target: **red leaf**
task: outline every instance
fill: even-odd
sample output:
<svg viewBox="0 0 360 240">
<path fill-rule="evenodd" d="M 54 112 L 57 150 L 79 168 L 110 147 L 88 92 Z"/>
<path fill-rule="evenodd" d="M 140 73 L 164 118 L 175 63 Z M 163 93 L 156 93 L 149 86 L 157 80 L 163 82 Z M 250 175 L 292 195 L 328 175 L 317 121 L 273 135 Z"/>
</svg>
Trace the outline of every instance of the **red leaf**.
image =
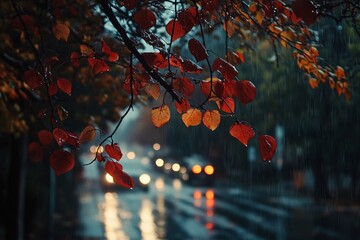
<svg viewBox="0 0 360 240">
<path fill-rule="evenodd" d="M 68 138 L 68 133 L 65 131 L 61 129 L 57 128 L 56 127 L 53 131 L 53 136 L 58 144 L 60 146 L 62 146 L 65 142 L 66 144 L 66 142 Z"/>
<path fill-rule="evenodd" d="M 172 20 L 170 20 L 166 26 L 166 31 L 171 37 L 172 35 L 172 41 L 174 41 L 181 37 L 185 35 L 186 33 L 183 28 L 180 22 Z"/>
<path fill-rule="evenodd" d="M 133 189 L 134 187 L 134 182 L 133 178 L 130 177 L 126 172 L 122 171 L 121 173 L 115 174 L 115 176 L 113 176 L 114 182 L 121 186 L 126 188 Z"/>
<path fill-rule="evenodd" d="M 246 124 L 238 122 L 235 122 L 231 127 L 229 133 L 230 131 L 230 134 L 247 147 L 248 143 L 249 140 L 255 136 L 255 133 L 252 127 Z"/>
<path fill-rule="evenodd" d="M 183 72 L 198 74 L 202 72 L 203 70 L 203 68 L 202 68 L 198 65 L 190 60 L 184 60 L 184 61 L 181 66 L 180 68 L 182 73 Z"/>
<path fill-rule="evenodd" d="M 29 70 L 25 72 L 23 76 L 25 83 L 29 85 L 32 90 L 33 88 L 33 90 L 39 87 L 43 84 L 43 78 L 37 71 L 33 70 Z"/>
<path fill-rule="evenodd" d="M 96 136 L 96 132 L 95 128 L 91 125 L 90 125 L 86 127 L 82 130 L 82 131 L 79 137 L 79 143 L 81 144 L 94 140 Z"/>
<path fill-rule="evenodd" d="M 104 40 L 101 40 L 102 46 L 102 52 L 106 54 L 108 56 L 108 60 L 111 62 L 114 62 L 118 60 L 119 59 L 119 55 L 115 52 L 112 51 L 109 47 Z"/>
<path fill-rule="evenodd" d="M 178 113 L 181 114 L 185 112 L 190 108 L 190 104 L 189 104 L 188 100 L 187 100 L 184 98 L 182 98 L 181 101 L 181 103 L 175 102 L 175 106 Z"/>
<path fill-rule="evenodd" d="M 300 18 L 308 25 L 310 25 L 315 22 L 315 21 L 317 17 L 317 12 L 315 7 L 313 3 L 309 0 L 296 0 L 292 3 L 291 7 L 296 16 L 296 17 Z"/>
<path fill-rule="evenodd" d="M 251 102 L 255 99 L 256 95 L 256 88 L 253 83 L 247 80 L 240 80 L 242 81 L 238 81 L 232 86 L 234 86 L 234 90 L 233 94 L 240 100 L 242 104 L 246 104 Z"/>
<path fill-rule="evenodd" d="M 54 95 L 58 92 L 58 88 L 56 84 L 52 82 L 48 87 L 48 90 L 49 96 L 53 96 Z"/>
<path fill-rule="evenodd" d="M 112 176 L 114 176 L 116 172 L 122 172 L 123 168 L 121 164 L 116 162 L 110 161 L 106 161 L 104 168 L 106 172 Z"/>
<path fill-rule="evenodd" d="M 196 22 L 195 16 L 193 15 L 192 14 L 190 9 L 185 9 L 187 10 L 181 11 L 178 15 L 178 20 L 182 27 L 182 28 L 186 34 L 188 32 L 192 29 Z M 196 12 L 195 13 L 196 15 Z"/>
<path fill-rule="evenodd" d="M 211 78 L 208 78 L 202 81 L 201 80 L 200 87 L 202 92 L 207 98 L 211 93 L 209 101 L 210 100 L 219 100 L 218 91 L 221 91 L 221 86 L 216 86 L 219 84 L 221 85 L 221 81 L 218 78 L 214 77 L 213 77 L 211 83 Z"/>
<path fill-rule="evenodd" d="M 272 136 L 266 135 L 262 135 L 259 137 L 259 141 L 260 153 L 263 161 L 270 161 L 273 157 L 276 151 L 277 146 L 277 142 L 276 141 Z"/>
<path fill-rule="evenodd" d="M 75 133 L 67 132 L 68 136 L 66 143 L 75 147 L 79 147 L 79 138 Z"/>
<path fill-rule="evenodd" d="M 201 61 L 207 58 L 208 56 L 207 52 L 204 46 L 197 40 L 193 38 L 191 39 L 190 39 L 188 43 L 188 47 L 190 52 L 195 58 L 197 62 Z"/>
<path fill-rule="evenodd" d="M 111 145 L 107 144 L 105 147 L 105 150 L 111 158 L 115 159 L 115 160 L 119 161 L 123 155 L 118 145 L 116 144 L 118 143 L 116 143 Z"/>
<path fill-rule="evenodd" d="M 173 81 L 171 85 L 173 89 L 174 89 L 179 92 L 185 97 L 190 97 L 192 94 L 194 90 L 194 86 L 192 82 L 187 78 L 183 77 L 185 78 L 177 78 Z"/>
<path fill-rule="evenodd" d="M 219 0 L 204 0 L 202 1 L 203 7 L 206 11 L 211 11 L 216 10 L 219 6 Z"/>
<path fill-rule="evenodd" d="M 235 110 L 235 103 L 234 99 L 229 97 L 230 98 L 226 98 L 222 100 L 216 102 L 219 108 L 220 109 L 224 112 L 232 114 L 234 114 Z"/>
<path fill-rule="evenodd" d="M 212 67 L 214 72 L 215 70 L 219 71 L 223 77 L 227 80 L 232 80 L 238 73 L 238 72 L 235 67 L 223 59 L 221 58 L 216 58 L 214 61 Z"/>
<path fill-rule="evenodd" d="M 94 74 L 96 74 L 105 72 L 109 71 L 109 67 L 104 60 L 100 59 L 92 58 L 88 58 L 88 62 Z"/>
<path fill-rule="evenodd" d="M 137 0 L 123 0 L 125 1 L 121 1 L 123 5 L 124 5 L 126 9 L 131 10 L 135 8 L 137 4 Z"/>
<path fill-rule="evenodd" d="M 41 143 L 41 144 L 45 145 L 49 145 L 51 144 L 53 140 L 53 136 L 51 132 L 47 130 L 40 130 L 37 135 L 38 135 L 38 138 Z"/>
<path fill-rule="evenodd" d="M 64 78 L 58 78 L 57 80 L 57 84 L 58 88 L 70 96 L 71 94 L 72 89 L 72 85 L 70 81 Z"/>
<path fill-rule="evenodd" d="M 79 54 L 76 52 L 72 52 L 70 56 L 71 64 L 73 67 L 80 67 Z"/>
<path fill-rule="evenodd" d="M 154 26 L 155 26 L 156 22 L 156 17 L 154 13 L 148 9 L 143 9 L 145 8 L 141 9 L 136 13 L 134 14 L 133 18 L 136 23 L 140 28 L 145 30 L 149 29 Z"/>
<path fill-rule="evenodd" d="M 50 164 L 56 175 L 58 176 L 69 171 L 74 168 L 75 163 L 73 155 L 69 152 L 65 151 L 61 149 L 59 149 L 55 151 L 50 155 Z"/>
<path fill-rule="evenodd" d="M 44 155 L 43 148 L 40 143 L 36 142 L 31 142 L 28 147 L 29 159 L 30 157 L 31 162 L 39 162 L 43 160 Z"/>
</svg>

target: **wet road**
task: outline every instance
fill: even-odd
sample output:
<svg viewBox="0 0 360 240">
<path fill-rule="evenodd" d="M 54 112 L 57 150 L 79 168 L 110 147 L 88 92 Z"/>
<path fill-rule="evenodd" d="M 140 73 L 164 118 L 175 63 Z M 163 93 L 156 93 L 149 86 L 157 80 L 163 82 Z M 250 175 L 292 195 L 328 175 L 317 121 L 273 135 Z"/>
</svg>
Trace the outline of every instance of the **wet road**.
<svg viewBox="0 0 360 240">
<path fill-rule="evenodd" d="M 219 188 L 195 187 L 184 184 L 180 180 L 170 178 L 154 171 L 152 175 L 153 180 L 148 192 L 137 190 L 121 191 L 123 190 L 105 191 L 98 180 L 97 168 L 86 169 L 85 180 L 78 186 L 80 205 L 79 213 L 80 221 L 80 227 L 77 234 L 80 239 L 173 239 L 278 239 L 359 239 L 358 230 L 351 229 L 359 225 L 359 220 L 355 214 L 354 219 L 349 218 L 350 214 L 324 206 L 319 207 L 313 203 L 311 199 L 286 196 L 286 193 L 278 192 L 272 195 L 266 194 L 260 190 L 254 190 L 249 192 L 239 188 Z M 346 221 L 341 221 L 342 214 L 346 214 Z"/>
</svg>

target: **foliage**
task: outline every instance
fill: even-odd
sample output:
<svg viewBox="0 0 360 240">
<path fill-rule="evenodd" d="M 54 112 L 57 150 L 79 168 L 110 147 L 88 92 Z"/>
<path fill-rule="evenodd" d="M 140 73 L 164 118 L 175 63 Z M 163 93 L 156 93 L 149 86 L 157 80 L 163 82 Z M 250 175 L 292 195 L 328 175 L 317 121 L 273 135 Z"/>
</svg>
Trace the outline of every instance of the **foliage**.
<svg viewBox="0 0 360 240">
<path fill-rule="evenodd" d="M 291 3 L 278 0 L 237 1 L 219 0 L 187 1 L 136 1 L 107 1 L 62 1 L 56 0 L 39 3 L 11 0 L 0 3 L 2 17 L 1 32 L 2 39 L 0 68 L 1 74 L 0 110 L 6 131 L 17 132 L 27 131 L 29 126 L 38 125 L 38 140 L 29 144 L 29 151 L 33 161 L 39 161 L 49 153 L 51 166 L 58 175 L 74 167 L 72 154 L 63 147 L 76 149 L 82 144 L 95 138 L 96 125 L 104 126 L 105 119 L 119 123 L 114 131 L 99 144 L 105 146 L 105 153 L 98 152 L 94 160 L 105 162 L 105 170 L 114 177 L 116 182 L 126 187 L 132 187 L 132 181 L 118 162 L 122 156 L 119 146 L 113 142 L 113 135 L 136 101 L 156 102 L 150 117 L 156 128 L 171 122 L 170 109 L 175 107 L 186 127 L 203 124 L 213 131 L 224 117 L 232 118 L 234 123 L 228 132 L 246 146 L 255 133 L 254 128 L 239 119 L 235 114 L 236 109 L 253 101 L 256 96 L 256 87 L 252 82 L 241 77 L 238 70 L 245 61 L 242 52 L 252 48 L 260 39 L 267 39 L 277 52 L 277 45 L 292 50 L 299 68 L 305 72 L 310 85 L 315 88 L 320 83 L 328 83 L 338 94 L 350 99 L 351 95 L 345 71 L 339 66 L 324 65 L 316 48 L 316 36 L 309 26 L 323 17 L 332 17 L 341 21 L 349 18 L 357 30 L 359 5 L 349 0 L 335 4 L 331 1 L 322 1 L 316 4 L 308 0 L 297 0 Z M 259 139 L 260 152 L 263 160 L 271 160 L 276 150 L 276 141 L 270 136 L 261 133 Z M 223 31 L 222 36 L 225 40 L 224 55 L 211 50 L 206 35 L 215 31 Z M 228 45 L 228 38 L 241 40 L 242 50 L 231 50 Z M 64 165 L 60 164 L 60 156 L 65 159 Z M 118 112 L 125 108 L 125 112 L 121 117 Z"/>
</svg>

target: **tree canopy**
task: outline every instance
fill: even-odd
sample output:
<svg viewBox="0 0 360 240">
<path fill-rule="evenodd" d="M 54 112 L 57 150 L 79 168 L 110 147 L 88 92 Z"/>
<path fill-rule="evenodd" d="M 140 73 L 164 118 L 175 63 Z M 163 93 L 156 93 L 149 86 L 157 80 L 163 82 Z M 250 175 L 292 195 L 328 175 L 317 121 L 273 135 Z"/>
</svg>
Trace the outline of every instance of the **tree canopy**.
<svg viewBox="0 0 360 240">
<path fill-rule="evenodd" d="M 276 140 L 266 133 L 255 131 L 255 127 L 235 114 L 235 110 L 252 103 L 256 96 L 256 88 L 251 79 L 244 79 L 241 72 L 247 70 L 242 68 L 244 61 L 251 62 L 251 58 L 245 58 L 247 51 L 261 51 L 257 46 L 260 41 L 268 42 L 274 52 L 274 60 L 279 61 L 278 47 L 287 49 L 313 89 L 323 83 L 327 84 L 340 96 L 351 99 L 352 95 L 347 70 L 352 71 L 350 67 L 328 64 L 327 60 L 322 58 L 317 48 L 318 42 L 317 32 L 310 27 L 326 17 L 338 22 L 346 22 L 353 27 L 355 33 L 359 34 L 359 3 L 355 1 L 321 1 L 299 0 L 291 1 L 269 0 L 243 1 L 214 0 L 190 1 L 177 0 L 115 1 L 108 0 L 90 1 L 81 0 L 71 1 L 23 1 L 8 0 L 0 2 L 1 16 L 0 35 L 3 41 L 0 45 L 0 127 L 1 131 L 17 134 L 36 129 L 37 137 L 29 145 L 29 155 L 34 162 L 49 158 L 51 166 L 57 175 L 71 170 L 75 164 L 74 157 L 69 148 L 75 150 L 83 144 L 94 139 L 99 128 L 105 129 L 105 120 L 116 122 L 118 127 L 99 143 L 105 147 L 105 152 L 98 152 L 94 160 L 104 162 L 105 170 L 112 175 L 117 183 L 128 188 L 133 187 L 133 181 L 119 162 L 122 156 L 121 147 L 112 139 L 117 129 L 136 102 L 150 103 L 153 107 L 149 120 L 158 128 L 172 121 L 171 108 L 176 109 L 186 127 L 203 125 L 213 132 L 225 118 L 233 122 L 228 133 L 245 146 L 257 133 L 261 158 L 266 161 L 271 160 L 276 151 Z M 236 50 L 230 46 L 229 41 L 240 41 Z M 220 39 L 213 38 L 215 33 Z"/>
</svg>

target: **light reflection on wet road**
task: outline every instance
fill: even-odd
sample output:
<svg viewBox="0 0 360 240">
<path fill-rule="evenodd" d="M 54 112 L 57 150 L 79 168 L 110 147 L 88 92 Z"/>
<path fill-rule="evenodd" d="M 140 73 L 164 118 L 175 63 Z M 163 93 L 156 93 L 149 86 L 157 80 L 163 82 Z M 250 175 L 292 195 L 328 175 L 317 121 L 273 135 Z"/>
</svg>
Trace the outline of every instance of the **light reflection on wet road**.
<svg viewBox="0 0 360 240">
<path fill-rule="evenodd" d="M 80 204 L 79 215 L 82 227 L 78 232 L 80 239 L 106 239 L 110 240 L 117 239 L 142 239 L 146 240 L 165 239 L 278 239 L 349 239 L 344 231 L 335 229 L 331 226 L 324 226 L 321 220 L 322 213 L 310 199 L 292 198 L 285 196 L 278 196 L 266 197 L 255 192 L 250 193 L 241 189 L 227 189 L 219 188 L 195 187 L 184 184 L 179 180 L 163 176 L 157 172 L 152 173 L 153 181 L 148 192 L 137 190 L 128 191 L 124 190 L 104 191 L 99 182 L 92 179 L 85 181 L 79 185 Z"/>
</svg>

